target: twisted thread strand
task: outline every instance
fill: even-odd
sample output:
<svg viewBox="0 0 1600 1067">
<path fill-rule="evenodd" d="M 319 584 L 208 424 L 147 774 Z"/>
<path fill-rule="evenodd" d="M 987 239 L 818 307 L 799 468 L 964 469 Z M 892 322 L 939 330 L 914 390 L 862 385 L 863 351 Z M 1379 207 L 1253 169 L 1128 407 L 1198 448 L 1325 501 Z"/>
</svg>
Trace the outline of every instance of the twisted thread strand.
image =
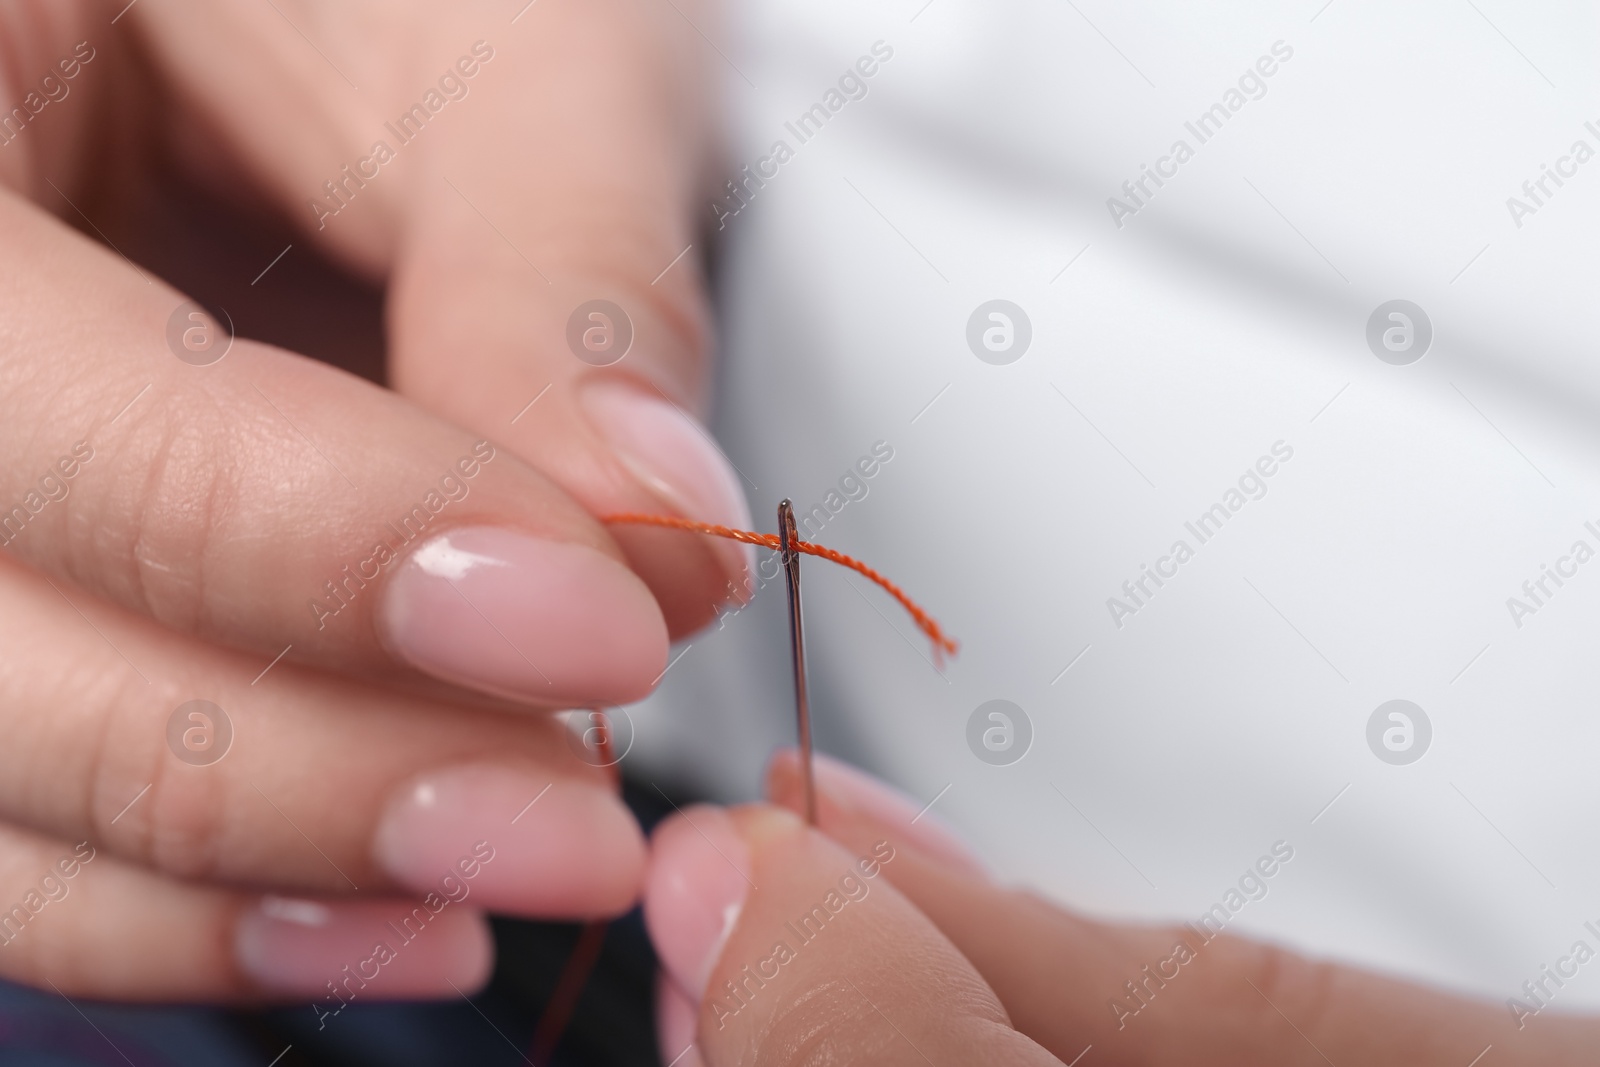
<svg viewBox="0 0 1600 1067">
<path fill-rule="evenodd" d="M 796 540 L 793 545 L 796 551 L 825 559 L 855 571 L 878 585 L 898 601 L 933 644 L 936 656 L 942 653 L 956 654 L 959 645 L 942 630 L 939 624 L 897 585 L 868 565 L 836 550 L 811 542 Z M 640 524 L 707 534 L 774 550 L 779 550 L 779 539 L 776 535 L 741 530 L 669 516 L 629 513 L 601 516 L 600 521 L 609 524 Z"/>
</svg>

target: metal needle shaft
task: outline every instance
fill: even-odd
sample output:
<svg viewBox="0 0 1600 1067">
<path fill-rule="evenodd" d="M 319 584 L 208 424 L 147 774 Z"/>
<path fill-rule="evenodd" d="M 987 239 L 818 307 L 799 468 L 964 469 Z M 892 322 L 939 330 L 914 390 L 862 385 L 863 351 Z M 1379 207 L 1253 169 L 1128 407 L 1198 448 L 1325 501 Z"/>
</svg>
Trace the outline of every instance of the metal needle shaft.
<svg viewBox="0 0 1600 1067">
<path fill-rule="evenodd" d="M 800 540 L 791 502 L 785 498 L 778 507 L 778 530 L 779 546 L 786 577 L 792 645 L 792 656 L 805 815 L 808 825 L 816 825 L 815 791 L 812 764 L 812 745 L 803 630 L 800 579 L 800 553 L 792 547 Z"/>
</svg>

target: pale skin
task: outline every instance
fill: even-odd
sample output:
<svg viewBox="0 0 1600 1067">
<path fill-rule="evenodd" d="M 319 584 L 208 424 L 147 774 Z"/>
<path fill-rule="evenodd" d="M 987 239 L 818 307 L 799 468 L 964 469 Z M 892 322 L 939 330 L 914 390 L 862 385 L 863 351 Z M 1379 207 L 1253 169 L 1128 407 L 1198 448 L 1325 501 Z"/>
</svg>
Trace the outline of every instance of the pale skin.
<svg viewBox="0 0 1600 1067">
<path fill-rule="evenodd" d="M 715 25 L 700 5 L 542 0 L 537 5 L 291 2 L 0 0 L 0 86 L 18 102 L 83 41 L 95 55 L 0 153 L 0 502 L 20 501 L 82 439 L 94 447 L 65 498 L 41 508 L 0 559 L 0 907 L 26 900 L 86 840 L 95 853 L 0 951 L 0 976 L 76 995 L 138 1000 L 249 1001 L 317 993 L 321 980 L 272 984 L 241 961 L 240 925 L 267 893 L 311 898 L 354 923 L 404 912 L 432 884 L 374 856 L 384 813 L 410 782 L 459 766 L 551 789 L 525 821 L 583 840 L 564 876 L 473 890 L 499 911 L 566 917 L 618 914 L 636 901 L 646 876 L 645 846 L 598 770 L 577 759 L 553 720 L 516 713 L 518 703 L 397 662 L 372 623 L 377 593 L 356 600 L 337 628 L 312 626 L 303 594 L 364 550 L 373 516 L 406 512 L 427 480 L 485 439 L 501 450 L 475 477 L 468 519 L 591 549 L 641 581 L 634 689 L 647 689 L 671 635 L 702 625 L 727 593 L 730 556 L 686 538 L 602 527 L 595 514 L 671 510 L 674 501 L 617 455 L 583 416 L 577 394 L 598 373 L 654 390 L 689 413 L 703 411 L 709 341 L 697 252 L 670 264 L 695 240 L 709 158 L 709 55 L 692 24 Z M 1491 1042 L 1496 1063 L 1570 1064 L 1597 1039 L 1592 1023 L 1546 1015 L 1519 1033 L 1504 1010 L 1228 937 L 1218 941 L 1120 1031 L 1105 1003 L 1140 966 L 1168 954 L 1176 932 L 1098 924 L 924 855 L 897 828 L 823 798 L 822 836 L 769 809 L 735 813 L 761 884 L 717 958 L 712 985 L 770 948 L 763 922 L 808 906 L 816 888 L 881 840 L 898 851 L 852 916 L 863 936 L 819 941 L 729 1025 L 666 978 L 666 1045 L 694 1036 L 706 1064 L 797 1064 L 823 1049 L 838 1062 L 1068 1062 L 1092 1042 L 1097 1064 L 1324 1063 L 1464 1064 Z M 166 351 L 166 321 L 183 294 L 139 270 L 97 238 L 132 226 L 116 193 L 154 153 L 240 208 L 291 219 L 304 243 L 386 289 L 388 390 L 246 339 L 203 374 Z M 307 204 L 478 40 L 495 49 L 470 91 L 330 219 Z M 482 982 L 489 964 L 481 916 L 456 905 L 408 956 L 404 995 L 449 995 Z M 639 338 L 625 366 L 602 371 L 574 359 L 562 341 L 569 310 L 597 294 L 627 305 Z M 164 736 L 172 708 L 199 695 L 235 710 L 239 740 L 227 759 L 204 769 L 175 763 Z M 795 804 L 793 765 L 779 761 L 769 786 L 776 802 Z M 509 421 L 536 394 L 540 417 Z M 503 841 L 491 872 L 515 857 Z"/>
<path fill-rule="evenodd" d="M 412 870 L 380 857 L 383 815 L 416 782 L 452 768 L 491 768 L 504 793 L 496 858 L 473 883 L 479 904 L 537 917 L 616 915 L 637 899 L 645 844 L 602 772 L 575 757 L 557 722 L 517 706 L 539 703 L 399 663 L 374 621 L 392 576 L 379 578 L 323 628 L 307 597 L 366 554 L 383 519 L 404 514 L 482 440 L 496 449 L 445 517 L 581 548 L 621 598 L 595 631 L 635 635 L 614 664 L 574 681 L 603 703 L 642 696 L 665 664 L 667 637 L 703 626 L 724 599 L 742 558 L 688 536 L 604 528 L 598 513 L 687 511 L 623 460 L 580 410 L 580 389 L 604 376 L 688 415 L 704 408 L 708 335 L 697 253 L 661 273 L 691 242 L 707 148 L 703 81 L 692 28 L 670 6 L 621 2 L 540 3 L 511 24 L 519 4 L 142 1 L 121 14 L 123 3 L 0 0 L 0 96 L 36 112 L 0 146 L 0 496 L 31 513 L 0 559 L 0 723 L 0 908 L 22 905 L 80 840 L 96 854 L 69 882 L 70 894 L 3 929 L 0 976 L 76 995 L 151 1000 L 244 1000 L 316 993 L 338 963 L 277 985 L 242 963 L 240 924 L 267 893 L 316 898 L 353 926 L 426 890 L 454 860 Z M 219 364 L 191 367 L 167 349 L 166 322 L 184 295 L 98 239 L 138 231 L 118 191 L 154 179 L 156 159 L 249 214 L 269 212 L 298 227 L 297 241 L 386 289 L 388 390 L 283 350 L 240 339 Z M 469 88 L 332 219 L 307 205 L 458 61 L 479 57 Z M 453 907 L 402 962 L 412 972 L 391 993 L 450 996 L 487 978 L 487 930 L 472 905 Z M 573 357 L 563 332 L 574 305 L 599 295 L 627 307 L 637 336 L 624 364 L 600 369 Z M 238 736 L 226 759 L 202 769 L 177 762 L 165 741 L 168 715 L 194 697 L 230 711 Z M 522 833 L 553 875 L 511 879 Z M 69 476 L 53 474 L 78 440 L 93 451 Z M 561 628 L 569 605 L 530 603 Z M 511 817 L 547 785 L 551 790 L 513 826 Z M 569 692 L 554 706 L 582 706 L 588 693 Z M 534 415 L 510 421 L 536 395 Z"/>
<path fill-rule="evenodd" d="M 1413 1067 L 1464 1067 L 1491 1044 L 1493 1063 L 1552 1066 L 1590 1062 L 1600 1029 L 1593 1020 L 1545 1011 L 1519 1029 L 1504 1004 L 1468 999 L 1225 933 L 1206 944 L 1184 928 L 1101 923 L 990 880 L 983 872 L 929 851 L 902 819 L 886 820 L 824 787 L 819 803 L 819 832 L 800 823 L 801 789 L 794 753 L 784 753 L 769 768 L 767 790 L 774 805 L 733 809 L 730 820 L 749 854 L 749 893 L 705 980 L 707 996 L 697 1005 L 670 971 L 662 977 L 662 1047 L 668 1059 L 693 1042 L 682 1063 L 715 1067 L 788 1067 L 811 1063 L 918 1065 L 954 1063 L 1067 1064 L 1092 1048 L 1082 1061 L 1126 1067 L 1365 1064 Z M 790 925 L 839 886 L 840 874 L 853 871 L 870 889 L 781 965 L 772 961 L 775 941 L 801 945 Z M 1120 1017 L 1109 1006 L 1145 966 L 1168 957 L 1180 938 L 1199 950 L 1133 1014 Z M 709 830 L 716 813 L 698 807 L 657 832 L 657 863 L 678 866 L 663 850 L 695 849 L 704 838 L 683 828 L 688 819 Z M 893 853 L 871 881 L 859 877 L 861 857 Z M 759 989 L 740 970 L 757 962 L 774 978 Z M 736 1006 L 723 983 L 744 979 L 747 1004 Z M 648 916 L 657 894 L 672 895 L 656 878 L 646 903 Z"/>
</svg>

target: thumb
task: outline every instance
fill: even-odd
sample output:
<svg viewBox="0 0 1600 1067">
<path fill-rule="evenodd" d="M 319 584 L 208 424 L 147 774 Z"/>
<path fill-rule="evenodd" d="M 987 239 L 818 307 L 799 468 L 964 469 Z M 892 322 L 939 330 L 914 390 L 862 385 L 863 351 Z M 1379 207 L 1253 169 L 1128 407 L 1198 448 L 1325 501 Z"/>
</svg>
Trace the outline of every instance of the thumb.
<svg viewBox="0 0 1600 1067">
<path fill-rule="evenodd" d="M 419 170 L 390 296 L 392 382 L 398 390 L 461 425 L 489 434 L 538 468 L 592 512 L 654 511 L 725 525 L 749 526 L 743 479 L 696 418 L 705 410 L 709 320 L 691 216 L 704 163 L 703 107 L 685 22 L 667 6 L 648 14 L 637 5 L 598 1 L 538 9 L 514 35 L 497 40 L 460 109 L 419 141 Z M 705 624 L 721 602 L 742 591 L 748 554 L 739 546 L 672 531 L 619 527 L 613 532 L 635 570 L 655 592 L 674 636 Z"/>
<path fill-rule="evenodd" d="M 914 1065 L 967 1062 L 1057 1065 L 1061 1062 L 1013 1028 L 999 1000 L 962 954 L 881 875 L 896 859 L 896 850 L 885 840 L 857 853 L 846 850 L 777 807 L 753 806 L 728 811 L 696 806 L 665 824 L 656 832 L 645 904 L 646 921 L 672 984 L 697 1003 L 698 1054 L 709 1067 L 757 1064 L 774 1067 L 812 1063 Z"/>
</svg>

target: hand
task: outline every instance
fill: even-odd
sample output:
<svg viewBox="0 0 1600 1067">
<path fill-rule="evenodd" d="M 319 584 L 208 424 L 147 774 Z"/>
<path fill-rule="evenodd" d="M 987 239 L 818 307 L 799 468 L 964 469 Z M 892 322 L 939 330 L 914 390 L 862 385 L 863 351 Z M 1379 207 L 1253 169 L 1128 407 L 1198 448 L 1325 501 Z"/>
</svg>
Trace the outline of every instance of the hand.
<svg viewBox="0 0 1600 1067">
<path fill-rule="evenodd" d="M 704 221 L 711 124 L 706 60 L 719 63 L 696 27 L 716 28 L 708 3 L 593 0 L 579 4 L 488 1 L 445 5 L 377 0 L 331 6 L 303 0 L 273 4 L 166 0 L 131 9 L 179 104 L 171 139 L 220 192 L 236 187 L 236 174 L 214 162 L 229 157 L 313 240 L 357 270 L 388 281 L 389 375 L 393 387 L 416 403 L 514 451 L 594 514 L 655 510 L 737 527 L 750 524 L 740 478 L 692 415 L 706 403 L 709 330 L 696 227 Z M 619 527 L 612 534 L 657 598 L 675 637 L 703 626 L 730 595 L 740 596 L 748 551 L 729 542 L 655 530 Z M 598 298 L 623 312 L 598 319 L 574 314 Z"/>
<path fill-rule="evenodd" d="M 1600 1023 L 1546 1015 L 1518 1030 L 1505 1007 L 1457 997 L 1225 934 L 1204 941 L 1193 929 L 1097 923 L 1069 913 L 1031 894 L 995 886 L 962 845 L 908 801 L 841 763 L 818 759 L 819 831 L 809 830 L 785 807 L 692 808 L 656 831 L 645 906 L 649 928 L 663 960 L 660 1018 L 663 1054 L 669 1059 L 694 1042 L 681 1064 L 734 1065 L 992 1063 L 1048 1064 L 1086 1062 L 1148 1067 L 1254 1064 L 1370 1064 L 1379 1067 L 1462 1067 L 1492 1043 L 1497 1063 L 1557 1065 L 1585 1063 L 1600 1036 Z M 784 753 L 769 768 L 768 792 L 776 804 L 798 807 L 799 783 L 794 753 Z"/>
<path fill-rule="evenodd" d="M 118 21 L 100 4 L 0 5 L 0 85 L 18 86 L 25 114 L 0 132 L 0 530 L 0 725 L 0 975 L 78 996 L 189 1000 L 321 995 L 450 995 L 487 977 L 489 939 L 479 910 L 583 918 L 623 912 L 637 896 L 645 856 L 638 830 L 601 772 L 575 757 L 558 722 L 505 712 L 512 704 L 566 707 L 636 700 L 664 668 L 669 626 L 694 626 L 722 597 L 742 557 L 668 534 L 620 545 L 589 516 L 594 509 L 676 510 L 725 521 L 740 499 L 713 448 L 686 416 L 700 352 L 698 290 L 683 262 L 636 306 L 631 376 L 593 370 L 565 348 L 563 298 L 530 295 L 527 263 L 484 249 L 502 238 L 473 231 L 439 167 L 477 202 L 491 189 L 568 195 L 525 251 L 549 252 L 552 278 L 624 294 L 620 234 L 660 239 L 687 224 L 660 199 L 612 212 L 622 193 L 571 173 L 544 191 L 545 154 L 503 157 L 525 135 L 602 168 L 560 93 L 528 94 L 529 62 L 557 86 L 564 70 L 600 94 L 596 121 L 648 122 L 679 93 L 683 64 L 635 28 L 611 76 L 580 51 L 622 13 L 594 5 L 516 27 L 527 39 L 480 64 L 471 94 L 427 131 L 322 230 L 304 200 L 422 92 L 478 38 L 473 13 L 440 15 L 432 8 L 139 4 Z M 219 188 L 262 189 L 282 211 L 304 212 L 307 237 L 373 275 L 390 274 L 394 376 L 418 398 L 407 399 L 291 353 L 239 339 L 217 363 L 181 358 L 183 331 L 218 325 L 178 314 L 184 296 L 64 223 L 118 232 L 117 191 L 143 157 L 171 150 Z M 352 95 L 290 22 L 343 38 L 367 91 Z M 508 389 L 543 371 L 551 391 L 518 423 Z M 686 171 L 698 143 L 679 126 L 655 145 Z M 394 939 L 395 959 L 374 958 L 376 940 Z M 232 746 L 210 752 L 227 723 Z"/>
</svg>

